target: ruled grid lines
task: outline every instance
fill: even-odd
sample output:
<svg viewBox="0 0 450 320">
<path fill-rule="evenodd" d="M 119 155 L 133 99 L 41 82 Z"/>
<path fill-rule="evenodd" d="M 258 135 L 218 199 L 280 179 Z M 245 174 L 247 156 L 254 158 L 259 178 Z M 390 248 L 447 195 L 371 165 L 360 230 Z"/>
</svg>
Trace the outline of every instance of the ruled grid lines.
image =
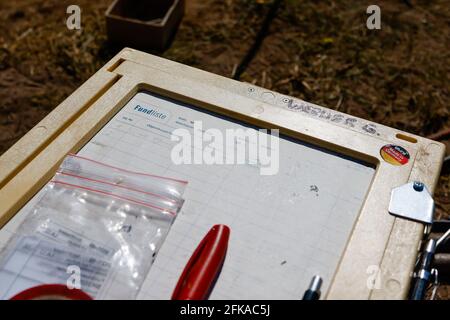
<svg viewBox="0 0 450 320">
<path fill-rule="evenodd" d="M 82 155 L 132 170 L 167 176 L 188 181 L 184 205 L 172 227 L 151 269 L 138 297 L 142 299 L 169 299 L 184 266 L 198 243 L 214 223 L 223 223 L 232 227 L 228 253 L 221 275 L 210 298 L 229 299 L 282 299 L 299 299 L 313 274 L 319 273 L 325 278 L 324 291 L 334 272 L 375 171 L 358 163 L 286 140 L 280 140 L 280 174 L 271 177 L 261 176 L 257 167 L 232 165 L 213 166 L 201 165 L 173 165 L 170 159 L 170 151 L 174 144 L 164 132 L 180 127 L 187 128 L 176 123 L 179 118 L 189 121 L 202 120 L 204 129 L 215 128 L 219 129 L 245 127 L 177 104 L 146 93 L 139 93 L 80 151 Z M 171 115 L 166 123 L 153 122 L 140 114 L 134 118 L 132 110 L 138 104 L 146 108 L 161 108 Z M 318 196 L 310 190 L 311 185 L 318 185 Z M 128 124 L 123 117 L 135 119 L 136 123 Z M 349 179 L 354 182 L 354 186 L 348 186 Z"/>
<path fill-rule="evenodd" d="M 260 176 L 258 166 L 242 165 L 174 165 L 170 159 L 170 152 L 175 142 L 170 141 L 170 135 L 161 133 L 178 128 L 190 129 L 180 123 L 187 121 L 202 120 L 204 129 L 247 128 L 242 125 L 212 116 L 148 93 L 138 93 L 79 151 L 80 155 L 115 166 L 130 170 L 144 172 L 189 181 L 184 197 L 185 201 L 141 288 L 138 299 L 169 299 L 184 267 L 201 239 L 214 224 L 221 223 L 229 225 L 231 229 L 230 241 L 224 266 L 210 298 L 215 299 L 300 299 L 312 276 L 319 273 L 324 279 L 323 293 L 327 290 L 374 175 L 374 169 L 361 164 L 300 143 L 280 138 L 280 173 L 274 176 Z M 0 231 L 0 245 L 4 244 L 36 200 L 37 196 Z M 165 122 L 158 122 L 132 111 L 137 104 L 147 108 L 159 108 L 171 114 Z M 112 298 L 123 284 L 110 282 L 103 290 Z"/>
</svg>

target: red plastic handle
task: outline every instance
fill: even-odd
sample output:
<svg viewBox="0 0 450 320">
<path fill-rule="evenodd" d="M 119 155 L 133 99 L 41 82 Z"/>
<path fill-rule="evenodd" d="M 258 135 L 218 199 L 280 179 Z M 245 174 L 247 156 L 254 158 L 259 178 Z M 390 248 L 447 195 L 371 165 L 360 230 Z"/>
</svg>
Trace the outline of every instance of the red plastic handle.
<svg viewBox="0 0 450 320">
<path fill-rule="evenodd" d="M 214 225 L 200 243 L 191 257 L 182 274 L 172 295 L 172 300 L 202 300 L 207 299 L 211 291 L 213 285 L 222 267 L 226 254 L 230 232 L 229 226 L 224 225 Z"/>
<path fill-rule="evenodd" d="M 25 290 L 13 296 L 10 300 L 93 300 L 90 296 L 81 290 L 77 289 L 69 289 L 67 286 L 59 284 L 47 284 L 43 285 L 39 285 Z"/>
</svg>

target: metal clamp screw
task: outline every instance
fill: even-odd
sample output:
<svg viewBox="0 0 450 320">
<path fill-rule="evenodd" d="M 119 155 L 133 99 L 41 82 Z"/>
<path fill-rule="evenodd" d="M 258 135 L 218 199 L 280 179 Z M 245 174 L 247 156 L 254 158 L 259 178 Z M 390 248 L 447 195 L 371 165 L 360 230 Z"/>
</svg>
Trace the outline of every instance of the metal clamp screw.
<svg viewBox="0 0 450 320">
<path fill-rule="evenodd" d="M 413 185 L 414 190 L 419 192 L 423 191 L 424 187 L 424 184 L 421 182 L 415 181 Z"/>
<path fill-rule="evenodd" d="M 414 181 L 400 186 L 393 189 L 391 193 L 391 198 L 388 210 L 390 214 L 424 223 L 428 225 L 432 223 L 434 210 L 434 201 L 430 193 L 424 183 L 419 181 Z"/>
</svg>

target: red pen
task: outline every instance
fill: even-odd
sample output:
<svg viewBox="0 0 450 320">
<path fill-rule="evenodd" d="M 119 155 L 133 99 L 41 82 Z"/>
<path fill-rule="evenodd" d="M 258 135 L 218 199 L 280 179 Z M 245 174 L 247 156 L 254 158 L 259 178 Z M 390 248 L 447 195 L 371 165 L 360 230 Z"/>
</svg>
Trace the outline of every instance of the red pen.
<svg viewBox="0 0 450 320">
<path fill-rule="evenodd" d="M 200 243 L 194 252 L 184 269 L 173 293 L 172 300 L 205 300 L 209 295 L 223 264 L 226 254 L 230 231 L 229 227 L 225 225 L 214 225 Z"/>
</svg>

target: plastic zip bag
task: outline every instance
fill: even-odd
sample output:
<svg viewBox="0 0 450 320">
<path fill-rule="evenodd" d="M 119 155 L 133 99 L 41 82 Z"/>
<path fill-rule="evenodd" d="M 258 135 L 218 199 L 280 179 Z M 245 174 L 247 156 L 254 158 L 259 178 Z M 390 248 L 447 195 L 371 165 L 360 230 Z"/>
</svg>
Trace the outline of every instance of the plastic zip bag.
<svg viewBox="0 0 450 320">
<path fill-rule="evenodd" d="M 6 299 L 20 291 L 39 284 L 50 283 L 60 283 L 81 289 L 96 299 L 131 299 L 135 298 L 173 222 L 183 203 L 182 195 L 186 186 L 186 182 L 173 179 L 127 171 L 74 155 L 69 155 L 63 162 L 57 173 L 47 185 L 43 196 L 33 208 L 31 213 L 19 228 L 18 234 L 13 237 L 0 256 L 0 297 Z"/>
<path fill-rule="evenodd" d="M 80 156 L 73 154 L 68 154 L 59 168 L 58 172 L 67 174 L 82 175 L 90 178 L 112 183 L 116 185 L 122 185 L 150 193 L 152 193 L 178 201 L 182 200 L 182 195 L 188 182 L 181 180 L 144 173 L 135 172 L 123 169 Z"/>
</svg>

